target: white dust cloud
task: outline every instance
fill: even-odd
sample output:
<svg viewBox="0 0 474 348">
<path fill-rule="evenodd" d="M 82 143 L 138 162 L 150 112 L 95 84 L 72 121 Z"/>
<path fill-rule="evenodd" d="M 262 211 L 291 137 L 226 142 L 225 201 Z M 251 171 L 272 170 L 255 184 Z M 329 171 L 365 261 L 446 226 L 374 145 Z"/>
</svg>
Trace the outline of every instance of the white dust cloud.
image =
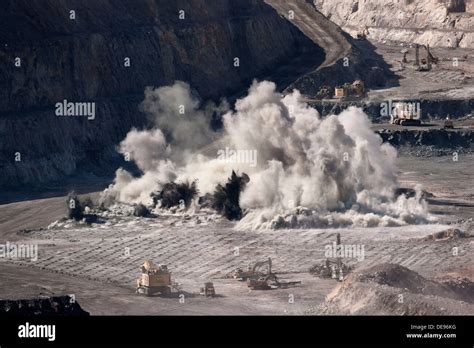
<svg viewBox="0 0 474 348">
<path fill-rule="evenodd" d="M 141 108 L 153 122 L 153 128 L 144 130 L 132 129 L 118 147 L 121 154 L 129 155 L 144 174 L 136 179 L 122 169 L 118 169 L 114 184 L 102 194 L 104 202 L 151 203 L 150 194 L 169 181 L 197 181 L 200 195 L 213 191 L 218 183 L 224 184 L 232 171 L 249 174 L 250 181 L 241 195 L 241 206 L 247 214 L 236 226 L 243 229 L 360 226 L 387 226 L 426 222 L 428 218 L 426 203 L 420 197 L 420 191 L 414 198 L 395 197 L 394 192 L 397 187 L 395 162 L 396 150 L 388 144 L 382 144 L 382 139 L 370 129 L 371 123 L 362 110 L 352 107 L 341 113 L 321 119 L 317 111 L 303 103 L 298 90 L 284 97 L 275 91 L 275 83 L 265 81 L 253 83 L 245 97 L 237 101 L 233 111 L 225 111 L 226 105 L 216 106 L 211 103 L 202 108 L 197 98 L 192 95 L 189 85 L 178 81 L 172 86 L 155 89 L 147 88 Z M 228 148 L 237 150 L 257 151 L 257 164 L 220 160 L 217 154 Z M 223 129 L 213 133 L 208 126 L 213 112 L 223 113 Z"/>
</svg>

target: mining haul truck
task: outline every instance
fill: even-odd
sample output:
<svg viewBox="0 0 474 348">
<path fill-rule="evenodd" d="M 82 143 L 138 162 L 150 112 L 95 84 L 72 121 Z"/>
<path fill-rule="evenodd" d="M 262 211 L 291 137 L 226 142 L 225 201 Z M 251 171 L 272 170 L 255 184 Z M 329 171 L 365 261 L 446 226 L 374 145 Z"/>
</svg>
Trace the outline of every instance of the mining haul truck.
<svg viewBox="0 0 474 348">
<path fill-rule="evenodd" d="M 421 126 L 420 114 L 414 105 L 410 103 L 396 103 L 392 112 L 391 117 L 390 123 L 403 126 Z"/>
<path fill-rule="evenodd" d="M 151 296 L 156 294 L 167 295 L 171 295 L 171 275 L 168 270 L 166 265 L 155 266 L 151 260 L 146 260 L 141 268 L 141 276 L 137 280 L 136 293 Z"/>
</svg>

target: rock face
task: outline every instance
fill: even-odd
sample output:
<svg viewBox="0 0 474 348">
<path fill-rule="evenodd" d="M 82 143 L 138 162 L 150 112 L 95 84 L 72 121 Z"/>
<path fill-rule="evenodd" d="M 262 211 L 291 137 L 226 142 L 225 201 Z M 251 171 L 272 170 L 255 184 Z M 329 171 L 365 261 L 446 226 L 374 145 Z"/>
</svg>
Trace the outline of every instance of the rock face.
<svg viewBox="0 0 474 348">
<path fill-rule="evenodd" d="M 185 80 L 204 98 L 215 98 L 243 91 L 255 76 L 266 76 L 275 67 L 289 62 L 311 46 L 315 61 L 321 60 L 322 52 L 293 25 L 278 15 L 274 9 L 260 0 L 176 0 L 105 0 L 101 1 L 47 0 L 33 3 L 27 0 L 7 0 L 2 4 L 0 38 L 0 187 L 44 182 L 74 173 L 80 169 L 96 170 L 121 160 L 115 152 L 115 147 L 132 126 L 141 127 L 146 124 L 145 116 L 137 110 L 145 87 L 171 84 L 176 80 Z M 81 103 L 86 102 L 95 103 L 96 118 L 89 120 L 85 117 L 58 117 L 55 113 L 55 103 L 64 101 Z"/>
<path fill-rule="evenodd" d="M 428 44 L 432 46 L 449 47 L 461 47 L 468 48 L 473 46 L 474 40 L 474 1 L 469 0 L 349 0 L 314 0 L 315 5 L 322 13 L 353 35 L 362 31 L 366 25 L 369 30 L 369 38 L 380 41 L 386 40 L 390 41 Z"/>
<path fill-rule="evenodd" d="M 412 99 L 411 101 L 420 104 L 421 116 L 422 120 L 428 120 L 432 118 L 444 118 L 448 115 L 455 119 L 471 115 L 471 113 L 474 108 L 474 99 L 453 99 L 449 100 L 427 99 Z M 389 117 L 381 118 L 381 105 L 386 101 L 344 101 L 336 103 L 330 103 L 322 101 L 310 103 L 312 107 L 316 108 L 321 115 L 326 116 L 332 114 L 338 114 L 350 106 L 354 106 L 362 108 L 364 112 L 368 114 L 373 121 L 382 121 L 389 122 Z"/>
<path fill-rule="evenodd" d="M 410 130 L 406 129 L 402 130 L 392 130 L 386 129 L 378 132 L 384 142 L 388 142 L 394 146 L 432 146 L 441 149 L 461 149 L 472 150 L 472 144 L 474 144 L 474 132 L 469 130 L 461 131 L 449 131 L 442 129 L 420 130 Z"/>
</svg>

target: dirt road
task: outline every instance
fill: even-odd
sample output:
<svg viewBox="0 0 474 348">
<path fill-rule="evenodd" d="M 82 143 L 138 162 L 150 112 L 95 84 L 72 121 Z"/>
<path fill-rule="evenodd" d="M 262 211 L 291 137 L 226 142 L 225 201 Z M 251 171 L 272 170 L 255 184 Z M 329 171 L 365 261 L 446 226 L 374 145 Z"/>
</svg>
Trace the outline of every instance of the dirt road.
<svg viewBox="0 0 474 348">
<path fill-rule="evenodd" d="M 304 0 L 296 0 L 289 2 L 285 0 L 264 0 L 282 16 L 299 28 L 305 35 L 318 45 L 324 49 L 326 56 L 325 61 L 321 64 L 317 70 L 330 66 L 349 54 L 351 46 L 342 33 L 341 29 L 335 24 L 330 21 L 319 12 L 315 7 Z M 290 17 L 290 11 L 294 11 L 294 18 Z"/>
</svg>

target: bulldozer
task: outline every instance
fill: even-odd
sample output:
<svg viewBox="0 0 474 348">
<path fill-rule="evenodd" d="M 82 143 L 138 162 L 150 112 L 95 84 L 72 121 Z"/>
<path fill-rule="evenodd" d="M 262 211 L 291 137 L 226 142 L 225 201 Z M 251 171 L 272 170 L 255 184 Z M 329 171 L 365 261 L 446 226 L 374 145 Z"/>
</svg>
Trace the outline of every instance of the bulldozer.
<svg viewBox="0 0 474 348">
<path fill-rule="evenodd" d="M 142 294 L 147 296 L 151 296 L 156 294 L 167 295 L 171 295 L 171 275 L 168 270 L 166 265 L 155 266 L 151 260 L 146 260 L 141 268 L 141 275 L 136 281 L 136 294 Z"/>
</svg>

